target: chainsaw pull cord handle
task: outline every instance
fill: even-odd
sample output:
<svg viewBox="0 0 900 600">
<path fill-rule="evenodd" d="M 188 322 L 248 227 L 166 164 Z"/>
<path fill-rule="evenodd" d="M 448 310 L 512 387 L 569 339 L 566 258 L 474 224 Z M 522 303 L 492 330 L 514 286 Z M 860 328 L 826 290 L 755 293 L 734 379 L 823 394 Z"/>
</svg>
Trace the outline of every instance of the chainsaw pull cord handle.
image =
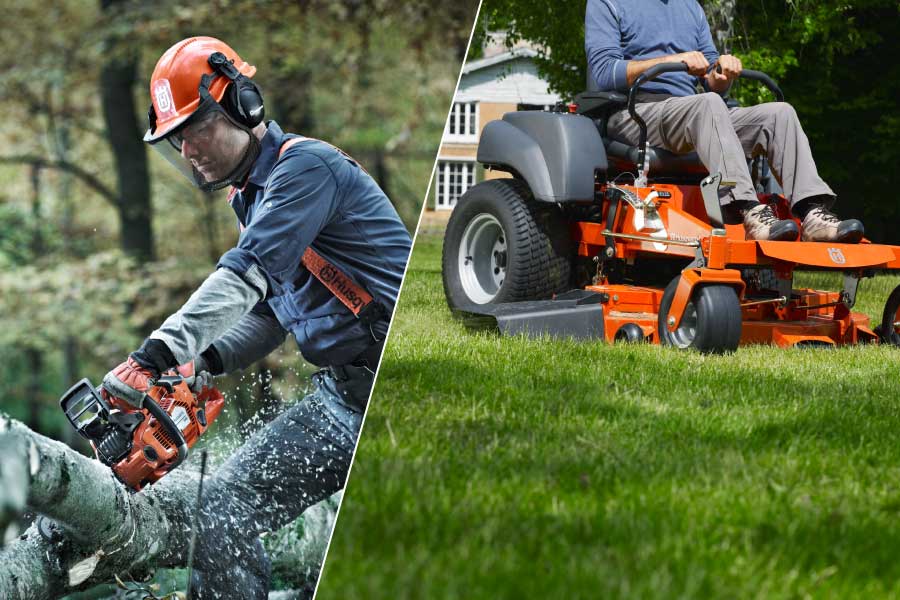
<svg viewBox="0 0 900 600">
<path fill-rule="evenodd" d="M 158 420 L 166 432 L 176 444 L 178 452 L 175 463 L 169 469 L 169 471 L 173 470 L 179 466 L 186 458 L 188 453 L 188 446 L 183 434 L 173 421 L 168 413 L 162 409 L 156 401 L 145 393 L 143 400 L 143 407 L 147 409 L 150 414 Z"/>
</svg>

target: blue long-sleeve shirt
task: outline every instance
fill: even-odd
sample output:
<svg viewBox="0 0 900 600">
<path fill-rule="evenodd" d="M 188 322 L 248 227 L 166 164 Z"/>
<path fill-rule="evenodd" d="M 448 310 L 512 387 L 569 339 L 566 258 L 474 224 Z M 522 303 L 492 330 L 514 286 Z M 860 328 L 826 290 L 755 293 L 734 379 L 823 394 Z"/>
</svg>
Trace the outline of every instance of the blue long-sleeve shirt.
<svg viewBox="0 0 900 600">
<path fill-rule="evenodd" d="M 712 65 L 719 55 L 714 45 L 705 13 L 696 0 L 588 0 L 585 19 L 585 46 L 589 70 L 601 91 L 626 91 L 628 87 L 626 73 L 627 61 L 641 60 L 691 51 L 701 51 Z M 684 72 L 663 74 L 653 81 L 643 85 L 642 90 L 679 96 L 694 95 L 698 79 Z"/>
<path fill-rule="evenodd" d="M 373 344 L 373 335 L 383 339 L 388 325 L 386 318 L 374 323 L 373 328 L 354 316 L 345 305 L 300 263 L 304 250 L 310 246 L 369 292 L 389 317 L 394 307 L 411 246 L 410 238 L 391 203 L 373 179 L 355 162 L 327 143 L 310 139 L 293 145 L 280 154 L 281 147 L 288 138 L 275 122 L 269 122 L 267 132 L 262 141 L 260 154 L 251 171 L 246 186 L 229 200 L 243 228 L 238 245 L 224 254 L 217 266 L 229 269 L 248 280 L 247 273 L 261 273 L 266 279 L 267 303 L 284 329 L 293 334 L 305 358 L 316 365 L 339 365 L 348 362 Z"/>
</svg>

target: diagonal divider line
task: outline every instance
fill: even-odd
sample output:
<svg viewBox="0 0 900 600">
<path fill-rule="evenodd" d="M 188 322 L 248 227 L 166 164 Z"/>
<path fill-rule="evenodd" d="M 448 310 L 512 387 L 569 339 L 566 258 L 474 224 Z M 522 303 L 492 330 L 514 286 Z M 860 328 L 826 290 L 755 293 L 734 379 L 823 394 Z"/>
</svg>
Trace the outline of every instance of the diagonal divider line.
<svg viewBox="0 0 900 600">
<path fill-rule="evenodd" d="M 363 415 L 344 485 L 344 490 L 337 508 L 334 521 L 322 561 L 320 571 L 313 594 L 313 600 L 315 599 L 324 574 L 326 563 L 348 487 L 360 440 L 363 434 L 366 419 L 371 401 L 382 365 L 381 359 L 390 340 L 390 335 L 394 322 L 394 318 L 399 307 L 411 257 L 414 250 L 419 231 L 434 179 L 440 148 L 440 143 L 436 151 L 428 185 L 425 194 L 410 249 L 410 254 L 407 260 L 395 305 L 385 337 L 385 341 L 379 361 L 379 367 L 374 376 L 366 406 L 366 410 Z M 483 0 L 479 0 L 466 49 L 465 57 L 468 57 L 475 29 L 478 24 Z M 465 58 L 461 63 L 457 80 L 444 122 L 446 124 L 452 110 L 456 94 L 461 80 L 462 72 L 465 62 Z M 441 141 L 444 137 L 442 132 Z"/>
</svg>

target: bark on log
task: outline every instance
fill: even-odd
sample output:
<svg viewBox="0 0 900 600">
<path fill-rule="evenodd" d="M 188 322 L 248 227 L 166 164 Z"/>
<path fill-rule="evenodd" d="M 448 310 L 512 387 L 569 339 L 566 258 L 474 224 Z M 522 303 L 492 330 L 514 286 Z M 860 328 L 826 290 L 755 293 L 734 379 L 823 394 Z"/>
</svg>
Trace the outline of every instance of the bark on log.
<svg viewBox="0 0 900 600">
<path fill-rule="evenodd" d="M 106 582 L 124 573 L 140 581 L 157 568 L 185 566 L 190 537 L 191 511 L 195 504 L 198 479 L 196 473 L 180 468 L 141 493 L 133 494 L 114 478 L 110 469 L 95 460 L 83 456 L 64 445 L 35 433 L 20 423 L 0 415 L 0 530 L 4 530 L 23 507 L 52 519 L 58 526 L 51 527 L 49 536 L 39 531 L 38 520 L 22 535 L 0 549 L 0 597 L 8 600 L 53 599 Z M 320 526 L 302 532 L 299 546 L 324 548 L 328 538 L 321 539 Z M 336 500 L 331 499 L 311 509 L 317 521 L 333 519 Z M 297 568 L 317 572 L 318 566 L 297 564 Z M 316 563 L 321 555 L 313 552 L 305 553 Z"/>
<path fill-rule="evenodd" d="M 48 540 L 34 524 L 18 539 L 0 551 L 0 597 L 10 599 L 55 598 L 113 579 L 114 574 L 128 572 L 138 578 L 156 566 L 171 566 L 183 561 L 190 522 L 185 507 L 192 506 L 191 498 L 196 492 L 196 481 L 187 471 L 172 473 L 165 481 L 142 494 L 132 494 L 112 476 L 112 471 L 97 461 L 84 457 L 60 443 L 36 434 L 20 423 L 0 417 L 0 435 L 12 450 L 7 462 L 27 465 L 27 508 L 57 521 L 64 531 L 57 530 Z M 7 504 L 7 498 L 17 487 L 7 483 L 5 470 L 0 475 L 0 504 Z"/>
</svg>

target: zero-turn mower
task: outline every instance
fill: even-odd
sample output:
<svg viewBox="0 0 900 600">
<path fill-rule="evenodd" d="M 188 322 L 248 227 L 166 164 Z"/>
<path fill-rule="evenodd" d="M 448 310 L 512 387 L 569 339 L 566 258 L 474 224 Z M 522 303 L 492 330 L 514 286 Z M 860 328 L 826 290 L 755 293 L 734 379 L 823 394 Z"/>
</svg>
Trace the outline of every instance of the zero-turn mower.
<svg viewBox="0 0 900 600">
<path fill-rule="evenodd" d="M 683 63 L 667 63 L 654 66 L 639 77 L 626 96 L 615 92 L 584 92 L 573 104 L 550 111 L 515 111 L 485 125 L 476 157 L 486 168 L 509 172 L 513 178 L 486 180 L 469 189 L 459 200 L 446 228 L 442 264 L 444 291 L 451 309 L 469 325 L 494 327 L 507 334 L 558 335 L 586 339 L 647 341 L 708 352 L 734 351 L 739 344 L 767 343 L 785 347 L 796 345 L 839 345 L 872 342 L 900 344 L 900 286 L 889 296 L 881 322 L 872 328 L 868 316 L 852 311 L 860 279 L 889 270 L 900 270 L 900 246 L 874 244 L 864 239 L 858 244 L 745 240 L 743 226 L 724 223 L 719 193 L 732 184 L 707 171 L 695 154 L 679 155 L 648 146 L 646 125 L 634 110 L 638 87 L 662 73 L 687 69 Z M 752 170 L 760 201 L 770 204 L 779 219 L 792 218 L 788 205 L 762 158 L 755 158 Z M 607 117 L 624 107 L 641 127 L 641 142 L 636 148 L 604 136 Z M 836 292 L 793 287 L 794 272 L 801 270 L 841 271 L 844 288 Z M 771 78 L 757 71 L 743 70 L 742 77 L 761 81 L 782 101 L 784 95 Z"/>
</svg>

